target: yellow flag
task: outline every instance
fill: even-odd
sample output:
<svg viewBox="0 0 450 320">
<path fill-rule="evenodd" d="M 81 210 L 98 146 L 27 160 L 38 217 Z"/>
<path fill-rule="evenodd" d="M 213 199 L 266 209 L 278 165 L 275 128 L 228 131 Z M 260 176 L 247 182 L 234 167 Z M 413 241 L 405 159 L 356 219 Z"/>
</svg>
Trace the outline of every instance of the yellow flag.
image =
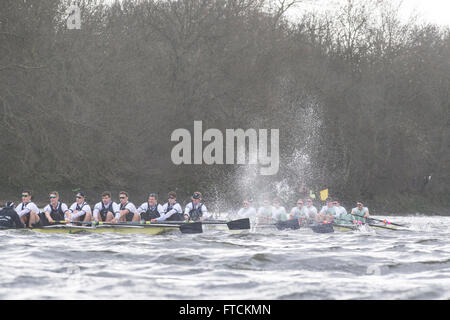
<svg viewBox="0 0 450 320">
<path fill-rule="evenodd" d="M 326 190 L 321 190 L 320 193 L 320 197 L 322 201 L 325 201 L 328 197 L 328 189 L 324 189 Z"/>
<path fill-rule="evenodd" d="M 310 198 L 315 199 L 315 195 L 311 189 L 310 192 Z"/>
</svg>

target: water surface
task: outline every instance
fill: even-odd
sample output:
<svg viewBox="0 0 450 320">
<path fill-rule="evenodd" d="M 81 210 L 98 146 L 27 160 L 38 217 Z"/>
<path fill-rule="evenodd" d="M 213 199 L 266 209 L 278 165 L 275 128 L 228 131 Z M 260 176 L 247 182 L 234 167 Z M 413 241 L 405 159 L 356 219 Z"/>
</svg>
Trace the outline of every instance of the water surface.
<svg viewBox="0 0 450 320">
<path fill-rule="evenodd" d="M 222 227 L 196 235 L 184 235 L 176 231 L 169 234 L 154 236 L 139 234 L 45 234 L 29 231 L 1 231 L 0 262 L 0 299 L 450 299 L 450 217 L 411 216 L 390 218 L 393 221 L 410 224 L 409 231 L 398 231 L 366 229 L 359 231 L 316 234 L 309 230 L 283 231 L 264 229 L 239 234 L 233 233 Z"/>
</svg>

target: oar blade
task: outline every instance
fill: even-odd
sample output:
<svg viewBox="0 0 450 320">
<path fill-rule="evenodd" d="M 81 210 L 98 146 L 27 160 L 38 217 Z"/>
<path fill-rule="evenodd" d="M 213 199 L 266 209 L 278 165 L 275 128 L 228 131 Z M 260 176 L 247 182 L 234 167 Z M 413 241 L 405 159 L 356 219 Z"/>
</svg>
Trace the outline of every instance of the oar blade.
<svg viewBox="0 0 450 320">
<path fill-rule="evenodd" d="M 232 220 L 234 221 L 227 222 L 227 227 L 228 225 L 229 230 L 246 230 L 250 229 L 250 219 L 248 218 L 243 218 L 245 219 Z"/>
<path fill-rule="evenodd" d="M 187 234 L 195 234 L 202 233 L 203 231 L 201 222 L 194 222 L 190 223 L 183 223 L 179 225 L 179 228 L 182 233 Z"/>
</svg>

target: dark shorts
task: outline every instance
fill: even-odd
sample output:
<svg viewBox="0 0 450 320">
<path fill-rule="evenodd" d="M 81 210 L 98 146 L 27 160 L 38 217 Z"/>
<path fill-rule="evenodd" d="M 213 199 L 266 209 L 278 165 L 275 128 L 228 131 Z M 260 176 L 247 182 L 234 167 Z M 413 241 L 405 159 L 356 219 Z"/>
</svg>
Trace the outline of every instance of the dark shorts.
<svg viewBox="0 0 450 320">
<path fill-rule="evenodd" d="M 130 212 L 126 214 L 126 221 L 132 221 L 133 217 L 134 217 L 134 213 Z"/>
<path fill-rule="evenodd" d="M 31 226 L 33 228 L 42 227 L 42 218 L 41 213 L 38 213 L 38 215 L 40 219 L 40 221 L 36 223 L 32 223 Z M 25 225 L 27 228 L 29 223 L 30 217 L 30 213 L 26 213 L 28 214 L 25 214 Z"/>
<path fill-rule="evenodd" d="M 106 212 L 100 212 L 100 216 L 102 221 L 106 221 L 107 217 L 107 215 L 110 211 Z M 114 214 L 111 212 L 113 216 L 114 218 Z"/>
</svg>

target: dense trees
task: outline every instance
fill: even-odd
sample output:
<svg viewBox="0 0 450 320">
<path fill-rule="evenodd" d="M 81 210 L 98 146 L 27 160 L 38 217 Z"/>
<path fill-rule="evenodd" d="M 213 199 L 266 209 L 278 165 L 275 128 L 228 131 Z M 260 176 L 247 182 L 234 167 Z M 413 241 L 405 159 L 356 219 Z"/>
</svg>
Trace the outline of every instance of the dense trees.
<svg viewBox="0 0 450 320">
<path fill-rule="evenodd" d="M 385 206 L 381 199 L 394 195 L 419 194 L 442 200 L 449 193 L 450 145 L 450 32 L 436 26 L 400 22 L 397 7 L 381 5 L 376 2 L 349 0 L 337 12 L 322 15 L 307 13 L 293 20 L 285 19 L 285 13 L 296 1 L 230 0 L 124 1 L 108 5 L 88 0 L 79 2 L 82 14 L 82 30 L 67 30 L 65 20 L 67 4 L 59 1 L 4 0 L 0 2 L 0 138 L 1 157 L 0 176 L 3 191 L 15 191 L 25 186 L 38 190 L 80 187 L 90 190 L 128 189 L 142 197 L 149 191 L 165 192 L 174 188 L 184 196 L 198 189 L 223 208 L 246 194 L 270 193 L 288 201 L 297 196 L 300 184 L 315 188 L 329 187 L 341 200 L 360 198 Z M 170 162 L 171 132 L 179 127 L 192 130 L 193 120 L 202 120 L 207 128 L 280 128 L 280 170 L 277 176 L 262 177 L 250 166 L 175 166 Z M 433 174 L 433 182 L 423 188 L 423 176 Z"/>
</svg>

